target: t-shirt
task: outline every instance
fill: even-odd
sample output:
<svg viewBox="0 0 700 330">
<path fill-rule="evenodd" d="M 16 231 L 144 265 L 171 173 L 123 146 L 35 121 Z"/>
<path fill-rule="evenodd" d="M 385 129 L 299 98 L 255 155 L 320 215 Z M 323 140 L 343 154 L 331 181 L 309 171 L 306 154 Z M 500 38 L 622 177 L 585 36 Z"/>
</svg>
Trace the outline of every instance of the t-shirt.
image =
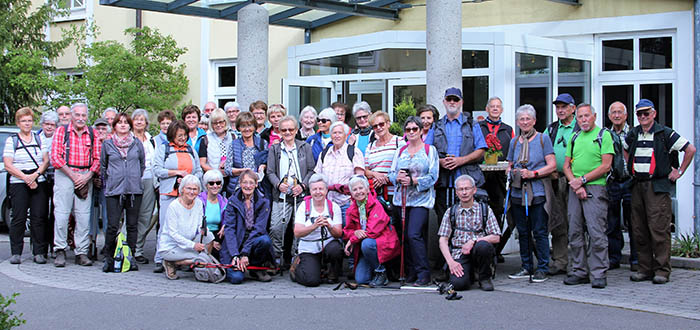
<svg viewBox="0 0 700 330">
<path fill-rule="evenodd" d="M 551 141 L 553 145 L 553 148 L 556 159 L 557 167 L 557 172 L 562 172 L 565 159 L 565 155 L 568 143 L 573 133 L 574 128 L 576 124 L 576 120 L 574 118 L 569 125 L 562 125 L 560 120 L 558 123 L 559 127 L 557 131 L 557 135 L 555 137 L 555 141 Z M 548 135 L 549 130 L 545 131 L 545 135 Z"/>
<path fill-rule="evenodd" d="M 207 199 L 206 211 L 205 212 L 207 227 L 209 231 L 216 233 L 219 229 L 221 221 L 221 210 L 218 201 L 213 203 Z"/>
<path fill-rule="evenodd" d="M 356 146 L 361 152 L 362 150 L 363 155 L 366 155 L 366 149 L 369 143 L 370 134 L 366 135 L 357 134 L 357 139 Z"/>
<path fill-rule="evenodd" d="M 5 142 L 5 146 L 3 154 L 3 158 L 8 157 L 13 159 L 12 164 L 19 170 L 34 170 L 43 164 L 43 157 L 42 144 L 38 143 L 37 142 L 33 133 L 31 135 L 31 142 L 23 141 L 18 141 L 18 149 L 15 151 L 14 144 L 15 139 L 11 136 L 8 137 Z M 10 176 L 10 183 L 24 183 L 24 181 L 14 176 Z M 38 182 L 42 182 L 46 179 L 41 174 L 37 179 Z M 22 147 L 23 142 L 27 148 Z M 33 162 L 32 156 L 37 163 Z"/>
<path fill-rule="evenodd" d="M 653 148 L 654 134 L 653 132 L 644 132 L 643 130 L 638 134 L 637 141 L 637 147 L 634 155 L 630 155 L 633 159 L 633 170 L 636 176 L 646 177 L 653 174 L 656 167 L 655 157 Z M 687 139 L 681 136 L 677 132 L 672 131 L 668 139 L 672 145 L 669 151 L 683 151 L 689 143 Z M 626 138 L 621 140 L 624 150 L 630 150 Z M 663 132 L 659 132 L 661 135 Z"/>
<path fill-rule="evenodd" d="M 602 144 L 598 145 L 598 135 L 601 128 L 596 127 L 587 132 L 581 130 L 574 143 L 574 151 L 571 150 L 571 138 L 568 143 L 565 156 L 571 158 L 571 166 L 574 177 L 580 177 L 596 169 L 602 162 L 602 154 L 615 154 L 612 138 L 609 132 L 604 132 L 602 136 Z M 588 182 L 587 185 L 606 185 L 606 175 L 602 175 L 600 178 Z"/>
<path fill-rule="evenodd" d="M 407 144 L 402 138 L 395 136 L 383 146 L 379 146 L 377 140 L 373 141 L 369 146 L 365 152 L 365 168 L 371 171 L 387 174 L 391 168 L 395 152 Z M 395 186 L 391 185 L 386 187 L 389 194 L 393 194 Z"/>
<path fill-rule="evenodd" d="M 555 154 L 551 142 L 547 135 L 538 132 L 535 137 L 529 143 L 529 156 L 526 168 L 533 171 L 543 168 L 546 164 L 545 155 Z M 519 143 L 519 138 L 515 137 L 511 141 L 507 158 L 508 162 L 513 162 L 513 169 L 519 169 L 523 168 L 521 164 L 517 162 L 518 157 L 523 144 Z M 545 196 L 544 184 L 542 183 L 542 179 L 536 179 L 534 180 L 530 180 L 534 197 Z M 513 187 L 511 196 L 515 198 L 523 198 L 521 189 Z"/>
<path fill-rule="evenodd" d="M 332 202 L 333 213 L 333 217 L 331 218 L 326 200 L 324 203 L 324 209 L 322 213 L 317 212 L 313 205 L 313 200 L 310 200 L 310 214 L 308 220 L 306 217 L 306 202 L 300 203 L 296 213 L 295 224 L 302 224 L 308 227 L 314 224 L 315 219 L 322 215 L 327 217 L 332 219 L 329 221 L 333 225 L 342 225 L 342 216 L 340 207 L 336 203 Z M 308 235 L 299 239 L 298 249 L 298 253 L 310 253 L 315 254 L 322 251 L 321 232 L 321 227 L 308 234 Z M 323 244 L 326 245 L 336 239 L 331 236 L 330 232 L 327 232 L 328 239 L 324 240 Z"/>
</svg>

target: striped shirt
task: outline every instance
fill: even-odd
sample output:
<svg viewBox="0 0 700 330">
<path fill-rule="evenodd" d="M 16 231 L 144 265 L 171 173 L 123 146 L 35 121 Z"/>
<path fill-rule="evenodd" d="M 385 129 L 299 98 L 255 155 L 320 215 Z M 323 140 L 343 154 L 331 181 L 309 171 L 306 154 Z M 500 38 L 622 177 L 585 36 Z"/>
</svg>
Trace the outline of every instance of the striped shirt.
<svg viewBox="0 0 700 330">
<path fill-rule="evenodd" d="M 482 211 L 479 203 L 473 201 L 473 205 L 469 208 L 458 207 L 454 223 L 456 228 L 453 230 L 450 218 L 451 210 L 449 209 L 445 212 L 438 232 L 438 236 L 443 237 L 448 237 L 452 246 L 451 249 L 451 254 L 454 259 L 458 259 L 462 256 L 461 247 L 469 241 L 490 235 L 501 235 L 501 231 L 494 214 L 490 207 L 488 209 L 488 217 L 486 223 L 486 228 L 483 228 L 483 224 Z"/>
<path fill-rule="evenodd" d="M 31 133 L 31 142 L 23 141 L 18 140 L 18 147 L 15 151 L 14 144 L 15 138 L 12 136 L 8 137 L 5 142 L 5 146 L 3 154 L 3 158 L 13 158 L 12 165 L 19 170 L 34 170 L 38 168 L 37 164 L 33 161 L 31 157 L 35 159 L 38 165 L 42 165 L 43 158 L 42 145 L 38 144 L 33 133 Z M 14 176 L 10 176 L 10 183 L 24 183 L 24 181 Z M 46 179 L 41 174 L 36 181 L 42 182 Z M 23 142 L 26 148 L 21 147 Z"/>
<path fill-rule="evenodd" d="M 365 168 L 371 171 L 386 174 L 390 171 L 395 152 L 407 144 L 402 138 L 395 136 L 383 146 L 378 146 L 378 141 L 376 140 L 369 144 L 369 145 L 365 152 Z M 393 195 L 394 185 L 386 186 L 388 194 Z"/>
<path fill-rule="evenodd" d="M 642 130 L 638 136 L 636 149 L 633 160 L 633 170 L 635 175 L 648 176 L 652 175 L 656 167 L 655 157 L 653 148 L 654 134 L 653 132 L 645 132 Z M 672 131 L 670 135 L 669 141 L 672 145 L 669 152 L 676 151 L 682 151 L 689 143 L 689 141 L 674 131 Z M 629 147 L 623 138 L 622 143 L 625 150 L 629 150 Z"/>
</svg>

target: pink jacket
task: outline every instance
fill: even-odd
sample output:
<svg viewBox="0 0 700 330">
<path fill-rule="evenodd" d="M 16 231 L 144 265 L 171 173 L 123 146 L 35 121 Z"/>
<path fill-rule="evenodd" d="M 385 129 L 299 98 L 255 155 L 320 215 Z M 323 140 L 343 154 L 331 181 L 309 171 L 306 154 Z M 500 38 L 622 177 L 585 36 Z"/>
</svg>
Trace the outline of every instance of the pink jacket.
<svg viewBox="0 0 700 330">
<path fill-rule="evenodd" d="M 367 199 L 366 210 L 368 214 L 366 230 L 368 238 L 376 239 L 378 259 L 380 263 L 385 263 L 396 257 L 400 254 L 400 246 L 398 236 L 395 228 L 390 223 L 390 218 L 385 212 L 382 206 L 373 194 L 369 194 Z M 358 206 L 354 199 L 346 212 L 346 224 L 343 230 L 345 240 L 349 240 L 354 246 L 353 252 L 356 260 L 358 260 L 360 247 L 361 240 L 354 235 L 355 230 L 361 229 Z"/>
</svg>

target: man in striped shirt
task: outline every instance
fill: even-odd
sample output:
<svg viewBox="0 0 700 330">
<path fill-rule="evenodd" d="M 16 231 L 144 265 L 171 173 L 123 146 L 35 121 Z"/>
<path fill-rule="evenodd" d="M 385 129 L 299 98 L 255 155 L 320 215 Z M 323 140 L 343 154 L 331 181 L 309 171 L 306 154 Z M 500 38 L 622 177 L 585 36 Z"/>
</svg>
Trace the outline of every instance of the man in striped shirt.
<svg viewBox="0 0 700 330">
<path fill-rule="evenodd" d="M 623 146 L 629 155 L 627 166 L 634 179 L 632 188 L 631 205 L 631 228 L 637 248 L 640 269 L 629 278 L 636 282 L 650 280 L 657 285 L 668 282 L 671 270 L 670 259 L 671 238 L 670 227 L 672 212 L 670 194 L 675 188 L 675 183 L 683 174 L 689 165 L 696 151 L 695 147 L 686 139 L 671 129 L 655 122 L 656 112 L 653 102 L 642 98 L 636 106 L 636 114 L 640 124 L 632 129 L 623 141 Z M 674 151 L 684 151 L 684 157 L 679 169 L 673 167 L 670 153 Z"/>
</svg>

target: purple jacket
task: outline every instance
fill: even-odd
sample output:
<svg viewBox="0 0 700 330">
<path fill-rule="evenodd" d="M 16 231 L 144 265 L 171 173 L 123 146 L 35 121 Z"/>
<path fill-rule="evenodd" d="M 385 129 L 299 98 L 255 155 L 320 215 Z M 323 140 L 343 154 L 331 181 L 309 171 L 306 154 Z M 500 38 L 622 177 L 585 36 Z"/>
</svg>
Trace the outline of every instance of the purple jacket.
<svg viewBox="0 0 700 330">
<path fill-rule="evenodd" d="M 218 203 L 221 211 L 220 219 L 222 220 L 220 226 L 219 225 L 220 228 L 223 224 L 224 214 L 227 202 L 227 201 L 221 194 L 217 194 Z M 206 214 L 207 199 L 208 195 L 207 191 L 203 191 L 198 196 L 203 206 L 203 214 Z M 216 236 L 217 233 L 212 233 Z"/>
<path fill-rule="evenodd" d="M 220 261 L 224 264 L 230 264 L 233 257 L 238 256 L 249 255 L 250 253 L 253 241 L 260 236 L 267 235 L 267 221 L 270 214 L 270 209 L 269 202 L 258 189 L 255 191 L 253 199 L 254 203 L 254 212 L 255 222 L 248 238 L 244 241 L 246 231 L 245 222 L 245 205 L 243 201 L 242 193 L 240 189 L 236 189 L 229 200 L 225 210 L 223 219 L 224 231 L 224 239 L 222 243 L 222 248 L 220 252 Z"/>
</svg>

